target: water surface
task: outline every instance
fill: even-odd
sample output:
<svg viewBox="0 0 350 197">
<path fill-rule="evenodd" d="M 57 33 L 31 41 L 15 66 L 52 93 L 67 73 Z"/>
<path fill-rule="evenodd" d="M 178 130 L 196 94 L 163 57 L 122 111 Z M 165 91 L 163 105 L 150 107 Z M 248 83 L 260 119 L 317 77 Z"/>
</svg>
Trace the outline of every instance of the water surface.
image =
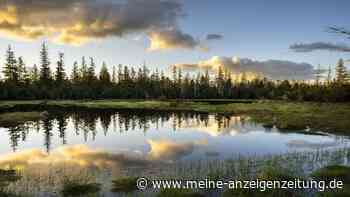
<svg viewBox="0 0 350 197">
<path fill-rule="evenodd" d="M 306 132 L 294 131 L 280 131 L 274 128 L 265 128 L 260 124 L 255 123 L 248 116 L 236 116 L 215 114 L 178 112 L 158 112 L 152 111 L 148 112 L 134 111 L 93 111 L 82 112 L 60 112 L 50 113 L 49 118 L 36 122 L 31 122 L 11 128 L 0 128 L 0 154 L 4 155 L 12 153 L 22 153 L 29 150 L 49 155 L 65 150 L 97 151 L 139 157 L 146 159 L 169 161 L 206 159 L 212 157 L 223 159 L 238 155 L 253 155 L 276 154 L 294 151 L 307 151 L 325 148 L 333 148 L 345 146 L 349 141 L 346 137 L 331 135 L 311 135 Z"/>
<path fill-rule="evenodd" d="M 346 137 L 321 133 L 317 134 L 304 131 L 281 131 L 275 128 L 266 128 L 252 120 L 247 116 L 241 116 L 201 113 L 176 112 L 136 111 L 94 111 L 62 112 L 50 112 L 48 118 L 35 122 L 30 122 L 9 128 L 0 128 L 0 168 L 15 168 L 23 171 L 23 177 L 14 189 L 19 193 L 31 193 L 37 196 L 55 196 L 68 177 L 75 179 L 103 183 L 103 196 L 116 196 L 110 190 L 111 182 L 114 178 L 122 176 L 149 176 L 166 175 L 170 173 L 168 166 L 180 163 L 189 163 L 199 161 L 214 161 L 228 159 L 239 156 L 259 156 L 279 154 L 294 152 L 315 151 L 321 149 L 333 149 L 346 147 L 349 141 Z M 189 174 L 186 168 L 184 174 Z M 176 170 L 171 172 L 177 174 Z"/>
</svg>

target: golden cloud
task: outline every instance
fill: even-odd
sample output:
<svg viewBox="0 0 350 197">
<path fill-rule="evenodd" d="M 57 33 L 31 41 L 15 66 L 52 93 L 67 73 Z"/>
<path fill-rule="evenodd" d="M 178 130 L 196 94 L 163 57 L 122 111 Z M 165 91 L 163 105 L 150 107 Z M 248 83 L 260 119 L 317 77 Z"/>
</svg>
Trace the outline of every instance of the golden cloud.
<svg viewBox="0 0 350 197">
<path fill-rule="evenodd" d="M 231 57 L 218 56 L 214 56 L 207 60 L 199 61 L 198 63 L 186 64 L 176 64 L 172 66 L 174 66 L 189 70 L 205 69 L 211 71 L 217 71 L 220 67 L 231 72 L 236 76 L 241 77 L 244 72 L 246 78 L 253 79 L 257 77 L 264 76 L 273 79 L 311 79 L 313 76 L 314 70 L 313 66 L 307 63 L 298 63 L 290 61 L 280 60 L 274 60 L 260 61 L 247 58 L 239 58 L 235 56 Z"/>
<path fill-rule="evenodd" d="M 148 142 L 151 148 L 149 153 L 148 154 L 149 158 L 153 160 L 165 160 L 172 161 L 183 157 L 189 155 L 193 152 L 196 147 L 204 145 L 207 145 L 207 141 L 205 140 L 198 141 L 194 142 L 183 142 L 181 143 L 168 140 L 148 140 Z"/>
<path fill-rule="evenodd" d="M 0 34 L 7 37 L 25 40 L 33 40 L 44 37 L 56 42 L 65 44 L 80 45 L 90 41 L 111 37 L 120 37 L 126 34 L 133 33 L 142 33 L 146 31 L 151 41 L 151 50 L 182 48 L 194 48 L 198 43 L 191 35 L 183 33 L 177 28 L 177 22 L 178 18 L 183 16 L 182 9 L 182 4 L 178 1 L 148 0 L 130 0 L 123 2 L 117 2 L 109 1 L 99 2 L 95 0 L 62 0 L 58 1 L 52 0 L 33 0 L 29 1 L 17 0 L 9 0 L 0 5 Z"/>
<path fill-rule="evenodd" d="M 204 140 L 193 142 L 176 142 L 169 140 L 149 140 L 148 142 L 151 148 L 149 152 L 145 155 L 131 151 L 114 153 L 106 151 L 102 149 L 96 149 L 83 145 L 63 146 L 54 150 L 49 154 L 39 149 L 34 149 L 13 153 L 6 154 L 0 156 L 0 168 L 13 168 L 22 169 L 34 166 L 49 165 L 54 166 L 58 166 L 62 165 L 67 166 L 79 166 L 83 168 L 88 167 L 107 168 L 105 167 L 115 168 L 119 168 L 135 166 L 143 167 L 146 166 L 154 161 L 173 161 L 184 156 L 191 154 L 196 147 L 206 145 L 208 141 Z"/>
<path fill-rule="evenodd" d="M 103 150 L 98 150 L 90 148 L 85 145 L 76 145 L 74 146 L 67 146 L 61 147 L 55 150 L 50 154 L 48 154 L 38 149 L 34 149 L 20 152 L 16 153 L 11 153 L 0 157 L 0 168 L 23 168 L 34 165 L 67 165 L 85 167 L 107 167 L 141 165 L 146 165 L 147 161 L 141 158 L 137 155 L 130 153 L 126 154 L 120 153 L 110 153 Z"/>
<path fill-rule="evenodd" d="M 185 34 L 175 29 L 171 29 L 173 30 L 159 31 L 153 31 L 148 33 L 151 44 L 149 48 L 150 51 L 154 50 L 173 49 L 177 48 L 188 49 L 193 49 L 198 46 L 199 46 L 199 41 L 196 41 L 191 35 L 187 34 Z"/>
</svg>

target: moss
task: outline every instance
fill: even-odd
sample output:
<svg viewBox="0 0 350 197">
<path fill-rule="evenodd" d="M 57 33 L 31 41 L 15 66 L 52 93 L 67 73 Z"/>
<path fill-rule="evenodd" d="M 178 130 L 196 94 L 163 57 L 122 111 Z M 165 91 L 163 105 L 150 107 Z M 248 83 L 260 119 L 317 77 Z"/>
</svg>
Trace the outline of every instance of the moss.
<svg viewBox="0 0 350 197">
<path fill-rule="evenodd" d="M 39 120 L 42 118 L 43 118 L 40 112 L 12 112 L 10 113 L 4 113 L 0 114 L 0 126 L 4 127 L 8 127 L 15 126 L 21 124 L 22 124 L 27 121 L 34 121 Z"/>
<path fill-rule="evenodd" d="M 312 173 L 311 176 L 312 177 L 317 180 L 331 181 L 335 179 L 337 180 L 341 180 L 346 184 L 350 184 L 350 167 L 344 166 L 334 165 L 332 166 L 328 166 L 320 169 Z"/>
<path fill-rule="evenodd" d="M 126 177 L 124 178 L 120 178 L 112 181 L 113 185 L 112 188 L 112 192 L 127 192 L 125 193 L 131 192 L 137 190 L 136 184 L 137 178 L 130 177 Z"/>
<path fill-rule="evenodd" d="M 205 197 L 205 195 L 201 194 L 202 193 L 191 191 L 193 190 L 179 189 L 163 189 L 158 193 L 157 197 Z"/>
</svg>

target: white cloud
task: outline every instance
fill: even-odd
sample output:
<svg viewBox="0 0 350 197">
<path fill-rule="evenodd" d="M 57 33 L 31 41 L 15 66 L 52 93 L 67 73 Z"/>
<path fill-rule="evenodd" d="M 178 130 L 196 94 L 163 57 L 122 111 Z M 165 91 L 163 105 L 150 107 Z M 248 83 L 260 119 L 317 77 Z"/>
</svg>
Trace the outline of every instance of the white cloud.
<svg viewBox="0 0 350 197">
<path fill-rule="evenodd" d="M 243 72 L 261 75 L 265 76 L 272 79 L 312 79 L 314 71 L 313 66 L 307 63 L 298 63 L 290 61 L 278 60 L 274 60 L 260 61 L 254 60 L 247 58 L 229 57 L 219 56 L 215 56 L 210 59 L 191 64 L 175 64 L 175 66 L 190 70 L 201 69 L 206 69 L 214 71 L 221 67 L 227 69 L 232 72 L 236 74 L 243 73 Z"/>
</svg>

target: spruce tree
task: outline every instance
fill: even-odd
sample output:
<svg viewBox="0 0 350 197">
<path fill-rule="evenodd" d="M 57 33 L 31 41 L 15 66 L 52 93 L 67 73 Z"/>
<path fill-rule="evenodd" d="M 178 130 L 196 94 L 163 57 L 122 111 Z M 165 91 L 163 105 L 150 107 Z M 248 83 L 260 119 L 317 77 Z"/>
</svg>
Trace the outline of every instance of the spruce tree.
<svg viewBox="0 0 350 197">
<path fill-rule="evenodd" d="M 39 79 L 40 78 L 38 69 L 36 64 L 35 63 L 31 71 L 30 78 L 32 82 L 37 82 Z"/>
<path fill-rule="evenodd" d="M 42 45 L 42 47 L 40 53 L 40 60 L 41 58 L 40 67 L 40 81 L 43 83 L 47 83 L 51 81 L 52 79 L 50 65 L 50 63 L 48 55 L 48 49 L 46 44 L 45 41 Z"/>
<path fill-rule="evenodd" d="M 110 83 L 110 74 L 109 74 L 107 66 L 105 62 L 103 62 L 103 64 L 101 68 L 100 74 L 99 78 L 100 76 L 100 81 L 106 84 L 106 83 Z"/>
<path fill-rule="evenodd" d="M 114 66 L 113 65 L 112 78 L 112 83 L 116 83 L 117 82 L 116 78 L 117 76 L 115 75 L 117 75 L 116 71 L 116 67 Z"/>
<path fill-rule="evenodd" d="M 17 63 L 18 77 L 19 81 L 23 82 L 25 81 L 24 77 L 25 79 L 25 74 L 26 70 L 24 61 L 22 57 L 19 57 Z"/>
<path fill-rule="evenodd" d="M 16 64 L 16 60 L 14 52 L 9 44 L 8 49 L 6 52 L 6 62 L 4 67 L 3 72 L 5 79 L 5 81 L 17 83 L 19 79 L 19 77 L 18 68 Z"/>
<path fill-rule="evenodd" d="M 337 64 L 336 69 L 336 82 L 341 84 L 345 82 L 346 80 L 347 70 L 346 72 L 346 67 L 345 67 L 343 59 L 340 59 Z"/>
<path fill-rule="evenodd" d="M 79 83 L 80 77 L 79 73 L 78 62 L 75 61 L 73 65 L 73 69 L 71 75 L 71 81 L 75 84 Z"/>
<path fill-rule="evenodd" d="M 315 80 L 315 84 L 318 85 L 319 85 L 321 80 L 323 76 L 323 72 L 320 67 L 320 66 L 319 64 L 317 68 L 314 72 Z"/>
<path fill-rule="evenodd" d="M 84 56 L 83 55 L 81 63 L 80 72 L 81 79 L 83 82 L 87 82 L 88 80 L 88 69 L 86 61 Z"/>
<path fill-rule="evenodd" d="M 91 56 L 90 58 L 90 63 L 87 73 L 87 79 L 89 83 L 92 83 L 95 79 L 96 78 L 95 73 L 95 63 L 93 58 Z"/>
<path fill-rule="evenodd" d="M 64 65 L 64 55 L 63 53 L 59 53 L 59 60 L 57 62 L 55 77 L 56 81 L 58 84 L 63 84 L 61 83 L 65 80 L 66 74 L 65 76 Z"/>
</svg>

